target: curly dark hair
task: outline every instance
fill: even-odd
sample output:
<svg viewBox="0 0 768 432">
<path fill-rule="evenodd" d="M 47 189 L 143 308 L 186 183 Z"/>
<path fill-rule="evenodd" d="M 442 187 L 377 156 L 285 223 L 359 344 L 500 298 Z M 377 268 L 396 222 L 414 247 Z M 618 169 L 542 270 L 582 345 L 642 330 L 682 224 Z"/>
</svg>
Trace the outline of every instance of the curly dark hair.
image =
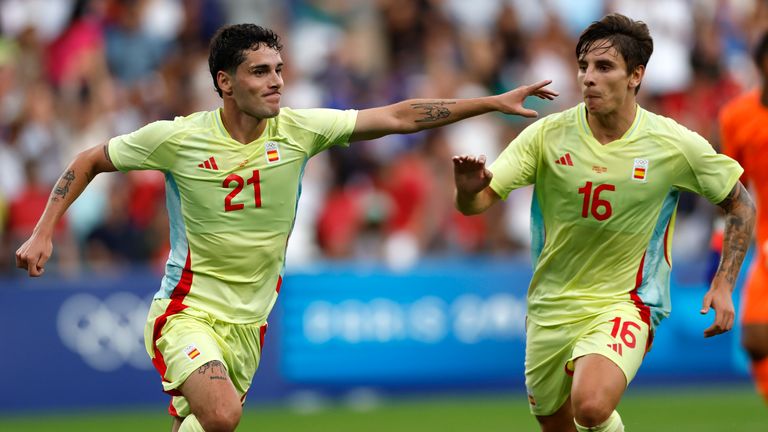
<svg viewBox="0 0 768 432">
<path fill-rule="evenodd" d="M 653 41 L 647 26 L 643 21 L 636 21 L 617 13 L 604 16 L 601 20 L 594 22 L 582 32 L 578 41 L 575 52 L 577 61 L 591 51 L 597 41 L 604 40 L 608 42 L 602 48 L 614 48 L 622 55 L 626 62 L 628 72 L 632 72 L 640 65 L 646 67 L 653 50 Z M 636 93 L 640 86 L 635 89 Z"/>
<path fill-rule="evenodd" d="M 279 36 L 269 29 L 253 24 L 238 24 L 225 26 L 219 29 L 210 41 L 209 68 L 216 91 L 221 98 L 222 92 L 218 85 L 216 77 L 218 71 L 233 73 L 236 69 L 245 59 L 247 50 L 257 50 L 263 45 L 277 51 L 282 49 Z"/>
</svg>

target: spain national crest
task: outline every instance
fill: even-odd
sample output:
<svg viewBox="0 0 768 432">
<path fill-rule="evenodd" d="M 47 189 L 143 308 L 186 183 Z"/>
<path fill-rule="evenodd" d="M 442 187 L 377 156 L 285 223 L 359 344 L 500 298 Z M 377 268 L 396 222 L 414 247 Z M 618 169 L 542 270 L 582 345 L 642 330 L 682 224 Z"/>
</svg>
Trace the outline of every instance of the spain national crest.
<svg viewBox="0 0 768 432">
<path fill-rule="evenodd" d="M 279 161 L 280 159 L 279 147 L 278 142 L 270 141 L 265 144 L 265 153 L 268 163 L 274 163 Z"/>
<path fill-rule="evenodd" d="M 643 182 L 647 182 L 649 163 L 648 159 L 634 159 L 632 174 L 631 178 L 636 181 Z"/>
<path fill-rule="evenodd" d="M 184 350 L 184 352 L 190 360 L 193 360 L 200 355 L 200 352 L 195 345 L 188 345 Z"/>
</svg>

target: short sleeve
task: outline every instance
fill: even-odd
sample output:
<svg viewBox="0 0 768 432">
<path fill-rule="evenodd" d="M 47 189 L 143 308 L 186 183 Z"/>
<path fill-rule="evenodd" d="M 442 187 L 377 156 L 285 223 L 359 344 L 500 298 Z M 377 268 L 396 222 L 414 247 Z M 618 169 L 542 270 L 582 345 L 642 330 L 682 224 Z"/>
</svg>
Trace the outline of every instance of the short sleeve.
<svg viewBox="0 0 768 432">
<path fill-rule="evenodd" d="M 723 201 L 731 191 L 744 170 L 737 161 L 723 154 L 718 154 L 710 144 L 701 136 L 693 132 L 685 130 L 681 137 L 681 149 L 686 160 L 681 170 L 676 186 L 680 188 L 694 192 L 706 198 L 712 203 L 717 204 Z"/>
<path fill-rule="evenodd" d="M 108 148 L 110 157 L 115 167 L 122 171 L 155 169 L 160 170 L 167 170 L 172 164 L 175 158 L 175 151 L 170 142 L 171 138 L 179 133 L 179 126 L 178 121 L 157 121 L 149 124 L 131 133 L 115 137 L 110 140 Z"/>
<path fill-rule="evenodd" d="M 284 118 L 285 126 L 293 129 L 297 133 L 304 135 L 300 142 L 307 147 L 308 154 L 312 156 L 335 145 L 348 146 L 350 137 L 354 129 L 357 117 L 358 110 L 340 110 L 324 108 L 308 109 L 296 109 L 282 108 L 287 111 Z"/>
<path fill-rule="evenodd" d="M 490 186 L 504 201 L 512 190 L 535 183 L 541 149 L 542 133 L 546 119 L 542 119 L 525 128 L 506 148 L 496 160 L 490 165 L 489 170 L 494 174 Z"/>
</svg>

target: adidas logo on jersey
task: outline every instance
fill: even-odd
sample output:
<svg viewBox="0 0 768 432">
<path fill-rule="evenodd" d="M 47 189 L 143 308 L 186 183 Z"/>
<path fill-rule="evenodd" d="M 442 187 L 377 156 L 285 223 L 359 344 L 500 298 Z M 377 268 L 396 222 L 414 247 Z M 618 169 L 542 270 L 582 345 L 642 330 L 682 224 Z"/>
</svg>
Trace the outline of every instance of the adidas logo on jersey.
<svg viewBox="0 0 768 432">
<path fill-rule="evenodd" d="M 198 165 L 198 167 L 206 169 L 218 170 L 218 167 L 214 157 L 212 156 L 207 160 L 206 160 Z"/>
<path fill-rule="evenodd" d="M 612 344 L 607 344 L 607 347 L 611 349 L 617 353 L 621 356 L 623 356 L 623 345 L 619 343 L 614 343 Z"/>
<path fill-rule="evenodd" d="M 566 153 L 566 154 L 560 157 L 555 163 L 557 164 L 570 166 L 574 166 L 573 162 L 572 161 L 570 153 Z"/>
</svg>

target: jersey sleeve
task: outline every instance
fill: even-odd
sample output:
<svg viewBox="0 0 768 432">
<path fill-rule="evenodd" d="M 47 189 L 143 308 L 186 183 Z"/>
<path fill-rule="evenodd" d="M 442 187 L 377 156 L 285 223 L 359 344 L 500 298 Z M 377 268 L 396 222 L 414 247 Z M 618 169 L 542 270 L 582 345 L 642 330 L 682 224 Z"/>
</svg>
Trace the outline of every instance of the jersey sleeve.
<svg viewBox="0 0 768 432">
<path fill-rule="evenodd" d="M 358 110 L 340 110 L 324 108 L 306 109 L 300 109 L 292 110 L 283 108 L 290 111 L 287 119 L 293 128 L 305 137 L 298 141 L 306 147 L 308 154 L 312 156 L 335 145 L 348 146 L 350 137 L 354 129 L 357 117 Z"/>
<path fill-rule="evenodd" d="M 496 160 L 490 165 L 489 170 L 494 174 L 490 186 L 504 201 L 512 190 L 534 183 L 540 158 L 542 135 L 545 119 L 542 119 L 525 128 L 506 148 Z"/>
<path fill-rule="evenodd" d="M 108 148 L 110 158 L 114 165 L 121 171 L 156 169 L 157 170 L 167 170 L 172 164 L 176 156 L 176 152 L 170 139 L 179 133 L 179 119 L 175 121 L 157 121 L 149 124 L 131 133 L 115 137 L 110 140 Z"/>
<path fill-rule="evenodd" d="M 718 154 L 710 144 L 701 136 L 693 132 L 686 130 L 682 134 L 680 144 L 685 160 L 684 165 L 680 171 L 681 175 L 678 179 L 676 186 L 696 193 L 703 196 L 713 203 L 718 204 L 725 199 L 741 176 L 743 169 L 737 161 L 723 154 Z"/>
</svg>

